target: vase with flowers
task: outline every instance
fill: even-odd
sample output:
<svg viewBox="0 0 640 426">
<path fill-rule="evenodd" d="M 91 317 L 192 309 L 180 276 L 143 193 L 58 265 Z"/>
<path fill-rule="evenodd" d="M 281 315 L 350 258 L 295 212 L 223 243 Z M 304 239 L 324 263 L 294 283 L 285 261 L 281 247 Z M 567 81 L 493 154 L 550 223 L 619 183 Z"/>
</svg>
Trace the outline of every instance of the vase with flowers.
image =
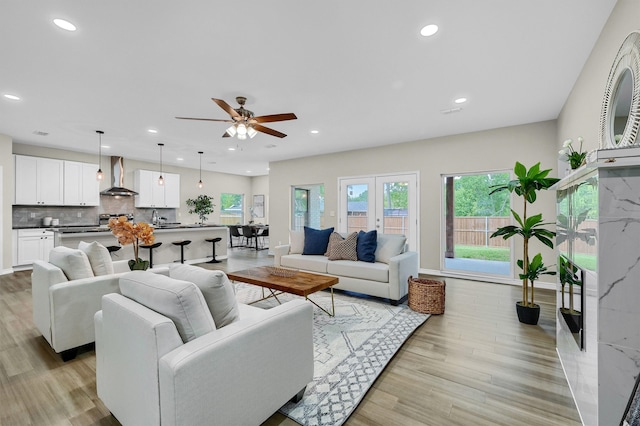
<svg viewBox="0 0 640 426">
<path fill-rule="evenodd" d="M 132 244 L 134 252 L 134 259 L 128 261 L 128 263 L 131 270 L 146 270 L 149 266 L 149 261 L 140 259 L 138 255 L 139 253 L 139 247 L 141 243 L 146 245 L 154 242 L 155 238 L 153 234 L 153 227 L 146 223 L 142 222 L 135 223 L 128 221 L 127 216 L 122 216 L 109 219 L 108 226 L 121 245 L 125 245 Z"/>
<path fill-rule="evenodd" d="M 579 150 L 575 150 L 573 147 L 573 140 L 569 139 L 565 140 L 563 144 L 563 149 L 559 150 L 560 160 L 562 161 L 569 162 L 571 169 L 574 170 L 584 164 L 586 157 L 586 152 L 582 152 L 583 138 L 579 136 L 577 139 L 580 144 Z"/>
</svg>

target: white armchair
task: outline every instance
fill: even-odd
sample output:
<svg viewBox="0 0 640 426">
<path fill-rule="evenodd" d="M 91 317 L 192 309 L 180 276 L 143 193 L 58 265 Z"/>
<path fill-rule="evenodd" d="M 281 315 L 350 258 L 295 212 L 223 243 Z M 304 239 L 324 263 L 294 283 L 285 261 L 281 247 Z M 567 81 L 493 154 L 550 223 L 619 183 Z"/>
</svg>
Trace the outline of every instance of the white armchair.
<svg viewBox="0 0 640 426">
<path fill-rule="evenodd" d="M 50 262 L 34 261 L 33 265 L 32 282 L 33 322 L 56 353 L 60 353 L 64 362 L 76 357 L 78 347 L 95 342 L 94 314 L 101 309 L 101 299 L 103 295 L 119 291 L 119 277 L 129 269 L 127 260 L 111 262 L 111 258 L 101 260 L 107 263 L 109 273 L 102 275 L 94 275 L 88 259 L 76 257 L 76 261 L 66 263 L 67 275 L 60 266 L 49 263 L 61 259 L 61 254 L 73 256 L 78 254 L 78 250 L 74 250 L 63 247 L 55 247 L 51 253 Z M 153 270 L 168 275 L 168 268 Z"/>
<path fill-rule="evenodd" d="M 142 273 L 131 273 L 121 279 L 122 294 L 110 294 L 103 297 L 102 310 L 95 314 L 97 394 L 111 412 L 123 425 L 194 425 L 198 424 L 221 425 L 259 425 L 289 400 L 302 397 L 306 386 L 313 378 L 312 305 L 301 300 L 292 301 L 268 310 L 238 304 L 238 319 L 223 327 L 209 331 L 205 329 L 213 320 L 199 290 L 185 287 L 193 283 Z M 153 310 L 127 296 L 126 284 L 138 286 L 137 295 L 144 291 L 144 298 L 152 305 L 162 298 L 164 306 L 173 305 L 172 309 L 187 318 L 182 322 L 159 313 L 159 306 L 155 305 Z M 193 327 L 194 334 L 184 343 L 185 327 Z M 177 296 L 170 301 L 166 300 L 168 293 Z"/>
</svg>

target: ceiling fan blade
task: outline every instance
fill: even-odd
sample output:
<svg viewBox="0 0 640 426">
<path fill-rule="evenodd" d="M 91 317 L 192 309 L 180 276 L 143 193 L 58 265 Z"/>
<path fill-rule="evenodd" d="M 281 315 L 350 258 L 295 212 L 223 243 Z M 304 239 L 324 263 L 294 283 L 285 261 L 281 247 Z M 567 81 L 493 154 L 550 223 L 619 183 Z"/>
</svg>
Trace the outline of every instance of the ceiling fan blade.
<svg viewBox="0 0 640 426">
<path fill-rule="evenodd" d="M 288 136 L 285 134 L 270 128 L 268 128 L 259 124 L 253 124 L 253 128 L 257 131 L 264 133 L 281 138 Z"/>
<path fill-rule="evenodd" d="M 296 115 L 292 113 L 285 113 L 281 114 L 277 114 L 269 115 L 254 117 L 251 119 L 258 123 L 263 123 L 281 121 L 292 120 L 297 119 Z"/>
<path fill-rule="evenodd" d="M 223 135 L 221 136 L 224 138 L 230 137 L 230 135 L 225 131 Z"/>
<path fill-rule="evenodd" d="M 228 122 L 232 123 L 234 122 L 233 120 L 225 119 L 216 119 L 200 118 L 180 117 L 174 117 L 177 119 L 194 120 L 205 121 L 224 122 Z"/>
<path fill-rule="evenodd" d="M 227 103 L 223 100 L 220 99 L 210 98 L 224 110 L 233 118 L 239 119 L 242 118 L 241 115 L 236 112 L 234 108 L 233 108 Z"/>
</svg>

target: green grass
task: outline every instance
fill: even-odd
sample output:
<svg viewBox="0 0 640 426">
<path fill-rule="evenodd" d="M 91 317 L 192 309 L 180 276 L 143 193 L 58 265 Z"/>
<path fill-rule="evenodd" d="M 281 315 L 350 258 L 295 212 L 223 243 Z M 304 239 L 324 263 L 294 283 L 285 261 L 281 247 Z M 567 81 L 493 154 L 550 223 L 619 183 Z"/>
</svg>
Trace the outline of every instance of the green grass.
<svg viewBox="0 0 640 426">
<path fill-rule="evenodd" d="M 496 261 L 503 261 L 510 262 L 510 248 L 477 246 L 455 245 L 455 258 L 465 258 L 485 260 Z"/>
<path fill-rule="evenodd" d="M 577 265 L 587 270 L 596 271 L 597 264 L 597 260 L 595 255 L 583 254 L 578 254 L 574 254 L 575 262 Z"/>
</svg>

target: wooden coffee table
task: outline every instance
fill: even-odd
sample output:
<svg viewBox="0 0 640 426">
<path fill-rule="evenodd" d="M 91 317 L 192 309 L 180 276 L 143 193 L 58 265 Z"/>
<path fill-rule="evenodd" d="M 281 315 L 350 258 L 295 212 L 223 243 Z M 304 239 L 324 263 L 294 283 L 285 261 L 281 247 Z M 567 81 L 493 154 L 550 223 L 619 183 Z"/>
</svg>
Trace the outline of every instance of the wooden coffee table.
<svg viewBox="0 0 640 426">
<path fill-rule="evenodd" d="M 339 280 L 337 277 L 299 271 L 293 277 L 282 277 L 270 274 L 267 267 L 262 266 L 230 273 L 226 273 L 231 280 L 249 283 L 269 289 L 271 294 L 248 304 L 252 304 L 273 297 L 281 304 L 277 296 L 283 293 L 287 293 L 302 296 L 330 316 L 335 316 L 335 309 L 333 291 L 333 285 L 337 284 Z M 331 292 L 331 312 L 320 306 L 308 297 L 310 295 L 314 293 L 329 288 Z"/>
</svg>

